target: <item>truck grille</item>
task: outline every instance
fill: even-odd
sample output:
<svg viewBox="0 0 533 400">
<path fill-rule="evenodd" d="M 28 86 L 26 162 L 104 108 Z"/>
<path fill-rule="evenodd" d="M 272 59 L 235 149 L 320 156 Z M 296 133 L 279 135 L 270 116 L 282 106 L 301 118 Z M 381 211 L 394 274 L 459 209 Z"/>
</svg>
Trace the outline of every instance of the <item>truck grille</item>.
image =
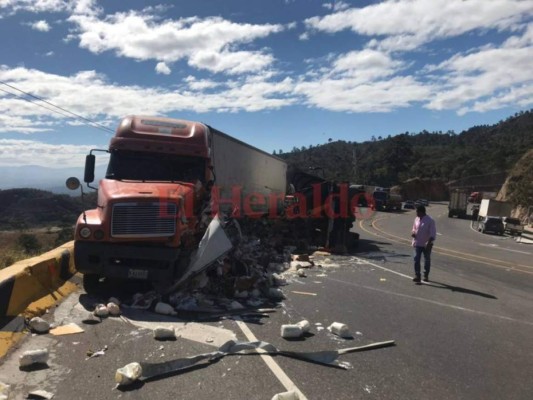
<svg viewBox="0 0 533 400">
<path fill-rule="evenodd" d="M 112 237 L 136 238 L 162 237 L 174 235 L 176 227 L 176 217 L 177 209 L 176 204 L 172 203 L 159 202 L 145 203 L 117 203 L 113 205 L 112 215 L 111 234 Z"/>
</svg>

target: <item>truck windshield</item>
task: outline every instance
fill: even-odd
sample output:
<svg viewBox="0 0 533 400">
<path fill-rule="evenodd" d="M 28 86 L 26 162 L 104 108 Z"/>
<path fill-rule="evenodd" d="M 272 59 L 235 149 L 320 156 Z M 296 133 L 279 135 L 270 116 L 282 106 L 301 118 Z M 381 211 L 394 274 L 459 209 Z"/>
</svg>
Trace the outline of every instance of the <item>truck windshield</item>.
<svg viewBox="0 0 533 400">
<path fill-rule="evenodd" d="M 106 179 L 125 180 L 158 181 L 171 181 L 194 182 L 197 180 L 204 181 L 205 174 L 204 170 L 205 160 L 199 157 L 192 157 L 180 156 L 172 154 L 135 152 L 129 151 L 112 151 L 106 174 Z"/>
</svg>

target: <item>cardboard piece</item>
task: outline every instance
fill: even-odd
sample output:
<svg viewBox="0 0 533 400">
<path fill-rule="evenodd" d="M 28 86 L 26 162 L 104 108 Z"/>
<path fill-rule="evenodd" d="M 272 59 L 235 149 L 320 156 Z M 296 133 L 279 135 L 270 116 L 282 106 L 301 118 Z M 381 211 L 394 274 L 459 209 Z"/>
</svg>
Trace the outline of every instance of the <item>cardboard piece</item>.
<svg viewBox="0 0 533 400">
<path fill-rule="evenodd" d="M 74 334 L 78 333 L 82 333 L 85 331 L 75 323 L 70 323 L 50 330 L 50 334 L 57 336 L 62 335 Z"/>
</svg>

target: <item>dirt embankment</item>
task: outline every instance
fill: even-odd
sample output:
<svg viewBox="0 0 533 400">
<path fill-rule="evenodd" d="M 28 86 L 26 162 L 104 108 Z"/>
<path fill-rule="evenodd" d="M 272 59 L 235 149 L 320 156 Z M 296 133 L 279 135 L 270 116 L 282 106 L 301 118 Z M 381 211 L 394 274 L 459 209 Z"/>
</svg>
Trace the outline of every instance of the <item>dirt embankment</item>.
<svg viewBox="0 0 533 400">
<path fill-rule="evenodd" d="M 495 200 L 506 201 L 516 204 L 512 212 L 512 216 L 521 219 L 524 223 L 528 223 L 529 211 L 529 207 L 533 206 L 533 149 L 530 149 L 514 166 L 497 196 Z"/>
</svg>

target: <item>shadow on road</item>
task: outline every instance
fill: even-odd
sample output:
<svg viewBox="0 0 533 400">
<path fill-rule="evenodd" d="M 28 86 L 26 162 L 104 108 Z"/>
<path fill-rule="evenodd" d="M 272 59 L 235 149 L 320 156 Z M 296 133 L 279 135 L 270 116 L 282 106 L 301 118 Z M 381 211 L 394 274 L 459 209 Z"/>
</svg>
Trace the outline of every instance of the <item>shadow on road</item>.
<svg viewBox="0 0 533 400">
<path fill-rule="evenodd" d="M 447 289 L 453 292 L 457 292 L 462 293 L 474 295 L 486 298 L 493 299 L 498 299 L 495 296 L 485 293 L 469 289 L 456 286 L 449 285 L 444 283 L 433 281 L 428 282 L 430 283 L 424 283 L 428 286 L 429 286 L 441 289 Z"/>
</svg>

